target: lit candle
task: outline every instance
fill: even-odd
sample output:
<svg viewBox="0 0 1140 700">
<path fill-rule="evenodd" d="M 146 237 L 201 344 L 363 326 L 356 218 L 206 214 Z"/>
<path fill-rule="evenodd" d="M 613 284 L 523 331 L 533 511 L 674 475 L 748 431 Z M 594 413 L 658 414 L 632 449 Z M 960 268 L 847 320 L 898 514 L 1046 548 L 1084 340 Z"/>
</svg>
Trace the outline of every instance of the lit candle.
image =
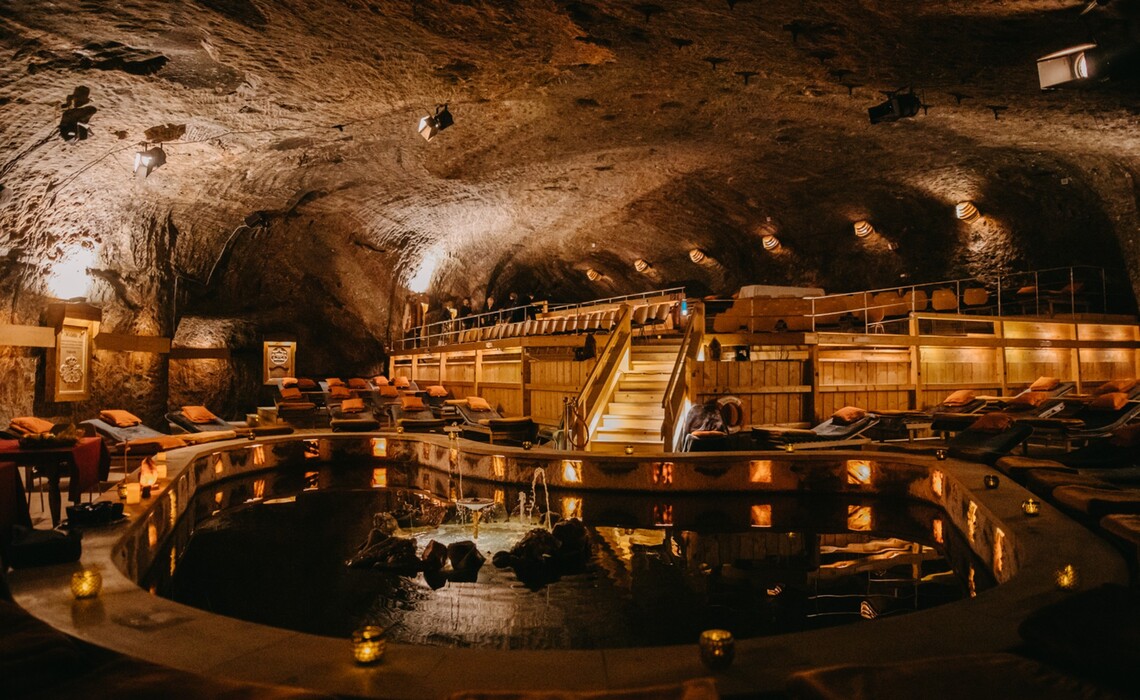
<svg viewBox="0 0 1140 700">
<path fill-rule="evenodd" d="M 998 488 L 1000 482 L 998 476 L 994 475 L 985 475 L 983 480 L 984 486 L 988 489 L 994 489 Z"/>
<path fill-rule="evenodd" d="M 72 574 L 70 587 L 73 594 L 76 599 L 89 599 L 98 596 L 101 590 L 102 580 L 101 575 L 98 571 L 85 569 Z"/>
<path fill-rule="evenodd" d="M 700 656 L 703 663 L 712 670 L 725 670 L 731 665 L 734 658 L 735 646 L 733 635 L 729 631 L 721 629 L 712 629 L 703 631 L 699 639 Z"/>
<path fill-rule="evenodd" d="M 1062 590 L 1074 590 L 1078 588 L 1080 584 L 1079 577 L 1077 570 L 1073 565 L 1067 564 L 1059 570 L 1055 572 L 1055 582 L 1057 587 Z"/>
<path fill-rule="evenodd" d="M 354 659 L 360 664 L 371 664 L 380 660 L 383 656 L 385 649 L 385 642 L 383 638 L 383 630 L 380 626 L 369 625 L 360 628 L 354 632 L 352 638 Z"/>
<path fill-rule="evenodd" d="M 140 484 L 134 482 L 126 484 L 126 505 L 132 505 L 139 504 L 141 501 L 141 488 Z"/>
<path fill-rule="evenodd" d="M 1021 506 L 1023 511 L 1026 516 L 1033 517 L 1039 515 L 1040 503 L 1036 500 L 1032 498 L 1029 498 L 1023 501 Z"/>
</svg>

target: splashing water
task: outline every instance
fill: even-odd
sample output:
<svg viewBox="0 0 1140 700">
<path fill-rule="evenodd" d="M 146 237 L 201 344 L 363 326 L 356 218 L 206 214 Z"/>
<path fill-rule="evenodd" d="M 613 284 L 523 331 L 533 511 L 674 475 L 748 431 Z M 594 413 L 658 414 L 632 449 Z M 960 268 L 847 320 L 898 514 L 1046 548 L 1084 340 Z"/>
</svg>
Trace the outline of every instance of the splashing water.
<svg viewBox="0 0 1140 700">
<path fill-rule="evenodd" d="M 545 513 L 543 521 L 543 526 L 547 529 L 551 529 L 550 514 L 549 495 L 545 471 L 543 467 L 537 467 L 532 478 L 531 499 L 531 510 L 537 505 L 537 497 L 536 486 L 540 476 L 543 484 L 545 503 Z M 528 512 L 528 517 L 532 514 Z"/>
</svg>

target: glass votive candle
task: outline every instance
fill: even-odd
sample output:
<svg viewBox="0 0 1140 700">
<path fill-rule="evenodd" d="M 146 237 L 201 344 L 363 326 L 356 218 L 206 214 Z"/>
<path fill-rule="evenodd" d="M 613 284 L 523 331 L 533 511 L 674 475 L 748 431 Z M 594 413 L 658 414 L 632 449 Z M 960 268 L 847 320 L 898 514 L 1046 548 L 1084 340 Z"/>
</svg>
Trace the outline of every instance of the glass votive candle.
<svg viewBox="0 0 1140 700">
<path fill-rule="evenodd" d="M 1032 498 L 1028 498 L 1022 502 L 1021 507 L 1024 514 L 1029 517 L 1034 517 L 1040 514 L 1040 502 Z"/>
<path fill-rule="evenodd" d="M 713 670 L 725 670 L 732 664 L 735 653 L 735 641 L 730 631 L 721 629 L 712 629 L 703 631 L 699 639 L 699 645 L 701 660 L 709 668 Z"/>
<path fill-rule="evenodd" d="M 126 505 L 133 505 L 141 503 L 141 485 L 137 483 L 126 483 Z"/>
<path fill-rule="evenodd" d="M 1055 583 L 1058 589 L 1069 591 L 1077 589 L 1080 584 L 1079 576 L 1076 568 L 1072 564 L 1068 564 L 1055 572 Z"/>
<path fill-rule="evenodd" d="M 935 452 L 935 458 L 940 461 L 947 459 L 947 451 L 944 449 L 936 449 Z"/>
<path fill-rule="evenodd" d="M 1000 481 L 998 476 L 994 475 L 985 475 L 983 479 L 983 483 L 986 489 L 994 489 L 998 488 Z"/>
<path fill-rule="evenodd" d="M 127 483 L 121 480 L 118 484 L 116 489 L 119 500 L 124 501 L 126 500 L 128 494 Z"/>
<path fill-rule="evenodd" d="M 70 583 L 70 588 L 74 598 L 81 600 L 97 597 L 101 591 L 102 581 L 101 575 L 98 571 L 89 569 L 73 572 Z"/>
<path fill-rule="evenodd" d="M 355 630 L 352 637 L 353 655 L 357 663 L 366 665 L 378 662 L 383 656 L 385 649 L 385 642 L 383 638 L 384 629 L 378 626 L 368 625 Z"/>
</svg>

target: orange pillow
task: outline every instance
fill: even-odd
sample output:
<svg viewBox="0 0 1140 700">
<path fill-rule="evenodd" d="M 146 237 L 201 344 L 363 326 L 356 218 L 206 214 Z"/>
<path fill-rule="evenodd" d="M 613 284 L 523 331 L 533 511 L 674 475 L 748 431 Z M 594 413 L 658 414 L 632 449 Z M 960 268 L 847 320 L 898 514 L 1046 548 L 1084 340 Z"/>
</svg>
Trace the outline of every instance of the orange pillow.
<svg viewBox="0 0 1140 700">
<path fill-rule="evenodd" d="M 357 398 L 349 398 L 351 399 L 346 399 L 342 402 L 340 410 L 345 413 L 363 412 L 365 409 L 363 399 Z"/>
<path fill-rule="evenodd" d="M 690 433 L 692 436 L 701 438 L 706 437 L 726 437 L 727 433 L 722 431 L 714 430 L 695 430 Z"/>
<path fill-rule="evenodd" d="M 368 389 L 369 385 L 367 381 L 362 378 L 355 377 L 357 378 L 350 378 L 347 383 L 347 386 L 351 389 Z"/>
<path fill-rule="evenodd" d="M 1031 392 L 1044 391 L 1051 391 L 1060 385 L 1060 380 L 1054 377 L 1041 376 L 1028 387 Z"/>
<path fill-rule="evenodd" d="M 330 385 L 329 396 L 332 399 L 346 399 L 351 397 L 351 393 L 347 387 L 343 385 Z"/>
<path fill-rule="evenodd" d="M 391 398 L 396 397 L 400 395 L 399 390 L 395 386 L 387 385 L 383 385 L 379 387 L 379 395 L 382 397 L 386 397 Z"/>
<path fill-rule="evenodd" d="M 490 411 L 493 409 L 488 402 L 481 397 L 475 396 L 469 396 L 467 399 L 468 407 L 473 411 L 479 412 Z"/>
<path fill-rule="evenodd" d="M 182 414 L 190 421 L 197 424 L 201 424 L 214 422 L 217 418 L 215 415 L 203 406 L 183 406 L 181 410 Z"/>
<path fill-rule="evenodd" d="M 296 386 L 298 383 L 298 379 L 294 377 L 286 377 L 281 379 L 280 386 L 285 387 Z"/>
<path fill-rule="evenodd" d="M 976 420 L 969 428 L 971 430 L 996 433 L 1002 432 L 1010 428 L 1014 423 L 1015 417 L 998 412 L 992 412 L 983 415 Z"/>
<path fill-rule="evenodd" d="M 129 427 L 141 424 L 142 421 L 136 416 L 124 410 L 105 410 L 100 412 L 100 418 L 105 421 L 117 427 Z"/>
<path fill-rule="evenodd" d="M 969 389 L 960 389 L 952 393 L 943 401 L 943 405 L 948 406 L 960 406 L 967 405 L 975 399 L 976 395 L 974 391 Z"/>
<path fill-rule="evenodd" d="M 1028 391 L 1010 399 L 1006 403 L 1012 407 L 1037 407 L 1051 397 L 1047 391 Z"/>
<path fill-rule="evenodd" d="M 1118 411 L 1128 404 L 1129 400 L 1127 394 L 1120 392 L 1113 392 L 1100 395 L 1092 399 L 1088 404 L 1089 410 L 1104 411 Z"/>
<path fill-rule="evenodd" d="M 280 395 L 283 400 L 298 400 L 302 398 L 302 394 L 300 389 L 296 387 L 283 387 L 280 391 Z"/>
<path fill-rule="evenodd" d="M 388 379 L 382 375 L 378 375 L 373 378 L 373 382 L 377 387 L 383 386 L 387 386 L 389 383 Z"/>
<path fill-rule="evenodd" d="M 412 395 L 401 396 L 401 406 L 404 411 L 421 411 L 425 409 L 425 406 L 421 397 Z"/>
<path fill-rule="evenodd" d="M 408 377 L 404 376 L 400 376 L 393 379 L 393 384 L 398 388 L 406 388 L 410 387 L 410 381 Z"/>
<path fill-rule="evenodd" d="M 427 388 L 427 392 L 430 397 L 442 398 L 448 395 L 446 388 L 441 385 L 432 385 Z"/>
<path fill-rule="evenodd" d="M 850 425 L 864 418 L 866 414 L 865 410 L 857 407 L 847 406 L 836 411 L 832 417 L 835 423 L 842 425 Z"/>
<path fill-rule="evenodd" d="M 1121 392 L 1129 392 L 1137 383 L 1137 379 L 1119 379 L 1106 382 L 1092 391 L 1093 396 L 1098 396 L 1110 393 Z"/>
<path fill-rule="evenodd" d="M 48 433 L 53 429 L 54 425 L 49 421 L 35 417 L 28 416 L 18 417 L 12 419 L 10 425 L 14 432 L 22 434 L 29 434 Z"/>
<path fill-rule="evenodd" d="M 326 378 L 326 383 L 330 388 L 336 386 L 343 386 L 345 385 L 344 381 L 339 378 L 334 377 Z"/>
<path fill-rule="evenodd" d="M 179 448 L 187 445 L 186 441 L 181 438 L 174 436 L 165 436 L 142 438 L 127 441 L 126 445 L 132 448 L 142 448 L 154 446 L 161 450 L 166 450 Z"/>
<path fill-rule="evenodd" d="M 313 380 L 309 378 L 298 378 L 297 388 L 303 391 L 312 391 L 317 389 L 318 387 L 317 383 Z"/>
</svg>

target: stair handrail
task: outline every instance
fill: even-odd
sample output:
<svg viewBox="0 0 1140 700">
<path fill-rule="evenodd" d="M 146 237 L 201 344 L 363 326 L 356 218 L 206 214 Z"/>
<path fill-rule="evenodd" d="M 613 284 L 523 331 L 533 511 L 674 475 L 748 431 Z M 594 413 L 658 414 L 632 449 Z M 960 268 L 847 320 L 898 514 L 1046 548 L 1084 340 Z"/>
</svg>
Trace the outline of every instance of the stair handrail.
<svg viewBox="0 0 1140 700">
<path fill-rule="evenodd" d="M 621 315 L 610 333 L 606 344 L 599 353 L 597 361 L 585 381 L 577 398 L 577 404 L 581 409 L 591 434 L 604 403 L 603 400 L 616 383 L 618 370 L 628 366 L 628 360 L 632 337 L 632 306 L 623 303 Z"/>
<path fill-rule="evenodd" d="M 665 451 L 677 451 L 676 434 L 678 422 L 684 419 L 683 412 L 684 400 L 689 397 L 690 387 L 691 368 L 699 356 L 705 332 L 705 315 L 704 304 L 699 301 L 687 302 L 689 319 L 687 328 L 678 351 L 671 376 L 662 400 L 665 415 L 662 424 L 662 438 Z"/>
</svg>

